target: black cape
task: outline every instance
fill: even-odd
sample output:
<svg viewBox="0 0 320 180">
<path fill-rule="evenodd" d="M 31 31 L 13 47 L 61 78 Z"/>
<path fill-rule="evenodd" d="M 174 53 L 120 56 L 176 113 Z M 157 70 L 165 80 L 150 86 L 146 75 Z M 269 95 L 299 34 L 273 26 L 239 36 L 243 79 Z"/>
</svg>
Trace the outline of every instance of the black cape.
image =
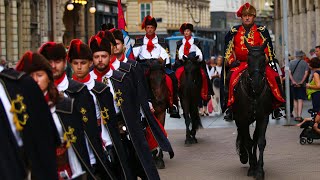
<svg viewBox="0 0 320 180">
<path fill-rule="evenodd" d="M 21 132 L 23 143 L 23 147 L 19 149 L 22 150 L 31 166 L 32 177 L 36 179 L 57 179 L 57 173 L 56 156 L 55 152 L 56 148 L 60 142 L 58 134 L 48 106 L 40 89 L 30 76 L 18 72 L 12 69 L 5 69 L 0 74 L 0 81 L 4 87 L 11 101 L 17 99 L 17 94 L 23 97 L 22 103 L 25 104 L 26 109 L 25 113 L 18 114 L 18 118 L 21 120 L 23 115 L 28 115 L 28 119 Z M 2 140 L 10 140 L 7 142 L 2 143 L 11 145 L 7 147 L 2 146 L 0 155 L 3 159 L 1 157 L 0 169 L 1 173 L 0 174 L 1 179 L 22 179 L 19 177 L 24 177 L 22 162 L 18 155 L 23 153 L 17 151 L 17 144 L 11 133 L 7 131 L 0 131 L 0 136 L 9 135 L 5 137 L 0 138 Z M 6 117 L 6 122 L 10 121 Z"/>
<path fill-rule="evenodd" d="M 118 71 L 113 71 L 113 74 L 110 79 L 114 89 L 115 93 L 115 100 L 119 103 L 119 107 L 123 118 L 126 124 L 129 135 L 134 148 L 147 177 L 151 180 L 156 179 L 160 179 L 159 175 L 153 161 L 144 133 L 140 124 L 140 107 L 139 102 L 135 99 L 136 94 L 134 89 L 134 85 L 132 83 L 125 73 Z"/>
<path fill-rule="evenodd" d="M 145 114 L 147 122 L 160 148 L 164 151 L 169 152 L 170 156 L 170 158 L 173 158 L 174 154 L 173 148 L 172 147 L 168 139 L 164 134 L 156 121 L 157 121 L 154 116 L 150 109 L 148 102 L 152 100 L 147 97 L 148 94 L 146 88 L 147 84 L 141 66 L 135 61 L 128 60 L 127 64 L 122 62 L 120 64 L 119 70 L 125 72 L 127 72 L 128 76 L 131 80 L 129 81 L 133 82 L 134 87 L 135 85 L 137 95 L 135 96 L 137 101 L 139 102 L 144 114 Z M 132 68 L 128 69 L 128 63 L 129 65 L 130 63 Z"/>
</svg>

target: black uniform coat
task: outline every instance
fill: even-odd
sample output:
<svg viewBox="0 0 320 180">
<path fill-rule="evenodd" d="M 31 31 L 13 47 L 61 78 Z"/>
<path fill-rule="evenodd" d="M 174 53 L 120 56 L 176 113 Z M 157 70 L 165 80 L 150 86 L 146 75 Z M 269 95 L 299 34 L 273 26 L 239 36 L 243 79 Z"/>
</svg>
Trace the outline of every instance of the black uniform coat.
<svg viewBox="0 0 320 180">
<path fill-rule="evenodd" d="M 105 116 L 105 118 L 101 117 L 106 123 L 105 126 L 107 129 L 109 133 L 114 147 L 120 162 L 125 178 L 126 179 L 133 179 L 133 177 L 129 168 L 128 162 L 128 158 L 125 152 L 125 150 L 121 140 L 120 133 L 118 127 L 118 121 L 114 107 L 114 102 L 112 93 L 110 92 L 110 88 L 104 84 L 99 82 L 95 80 L 95 85 L 91 91 L 93 92 L 96 97 L 98 103 L 100 108 L 101 114 L 101 116 Z"/>
<path fill-rule="evenodd" d="M 24 115 L 28 116 L 26 123 L 23 127 L 21 134 L 23 142 L 23 150 L 28 162 L 30 162 L 32 176 L 36 179 L 57 179 L 57 173 L 56 156 L 55 152 L 56 148 L 60 142 L 51 113 L 40 89 L 30 76 L 18 72 L 11 69 L 5 69 L 0 74 L 0 80 L 6 91 L 10 101 L 17 99 L 17 95 L 21 95 L 23 98 L 22 103 L 25 104 L 26 111 L 21 114 L 17 113 L 20 120 L 22 120 Z M 8 162 L 2 161 L 17 154 L 18 147 L 1 147 L 0 149 L 5 152 L 11 149 L 13 152 L 8 153 L 6 158 L 1 159 L 1 173 L 0 177 L 4 176 L 5 177 L 0 179 L 14 179 L 25 176 L 22 174 L 22 163 L 10 164 L 20 160 L 16 157 Z M 10 145 L 16 144 L 13 139 L 8 136 L 10 140 Z M 5 131 L 3 133 L 1 130 L 1 136 L 4 134 L 13 134 Z M 18 169 L 11 169 L 9 168 L 16 165 Z M 15 108 L 19 109 L 20 104 Z M 3 156 L 2 151 L 0 156 Z M 6 163 L 4 167 L 2 166 Z"/>
<path fill-rule="evenodd" d="M 120 62 L 120 65 L 119 70 L 128 74 L 129 79 L 131 75 L 131 81 L 134 85 L 137 91 L 136 100 L 139 102 L 142 109 L 146 117 L 147 123 L 151 129 L 152 133 L 156 140 L 160 148 L 164 151 L 169 152 L 170 156 L 170 158 L 173 158 L 174 154 L 173 150 L 170 143 L 168 139 L 164 134 L 156 121 L 157 121 L 154 116 L 150 109 L 148 102 L 147 91 L 144 84 L 146 84 L 145 78 L 142 70 L 140 66 L 136 61 L 131 61 L 129 59 L 127 63 Z M 128 65 L 131 64 L 131 66 Z"/>
<path fill-rule="evenodd" d="M 96 159 L 96 161 L 100 167 L 102 167 L 106 173 L 108 173 L 109 177 L 113 177 L 113 174 L 107 166 L 107 158 L 103 152 L 102 143 L 100 136 L 100 131 L 97 122 L 95 106 L 93 98 L 89 91 L 85 85 L 71 79 L 68 79 L 69 85 L 65 93 L 70 97 L 75 99 L 75 103 L 74 101 L 76 111 L 83 123 L 85 137 L 87 137 L 88 143 L 92 149 Z"/>
<path fill-rule="evenodd" d="M 86 171 L 87 172 L 87 176 L 91 178 L 88 179 L 95 179 L 94 175 L 92 171 L 89 157 L 86 145 L 84 133 L 83 128 L 81 121 L 78 120 L 81 119 L 81 118 L 74 108 L 74 99 L 64 98 L 60 100 L 59 100 L 57 104 L 56 105 L 56 111 L 64 133 L 70 132 L 73 133 L 67 136 L 67 137 L 72 147 L 68 147 L 73 149 L 75 152 L 78 159 L 82 166 L 82 169 Z M 77 139 L 73 142 L 71 141 L 74 136 Z M 71 131 L 74 130 L 73 132 Z"/>
<path fill-rule="evenodd" d="M 140 124 L 140 106 L 138 102 L 135 97 L 136 95 L 134 91 L 134 86 L 126 74 L 122 72 L 118 71 L 113 71 L 113 74 L 110 79 L 113 86 L 115 92 L 114 96 L 119 105 L 120 110 L 123 118 L 126 124 L 129 135 L 137 155 L 145 172 L 147 177 L 151 180 L 156 179 L 160 179 L 159 175 L 155 166 L 143 131 Z"/>
</svg>

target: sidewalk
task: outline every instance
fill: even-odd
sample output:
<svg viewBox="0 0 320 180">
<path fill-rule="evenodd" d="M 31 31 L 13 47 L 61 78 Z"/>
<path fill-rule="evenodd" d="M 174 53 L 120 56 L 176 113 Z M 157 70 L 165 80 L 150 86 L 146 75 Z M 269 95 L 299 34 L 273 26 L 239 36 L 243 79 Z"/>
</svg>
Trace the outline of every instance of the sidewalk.
<svg viewBox="0 0 320 180">
<path fill-rule="evenodd" d="M 223 119 L 223 115 L 222 114 L 218 115 L 220 114 L 211 113 L 209 116 L 205 116 L 201 117 L 203 128 L 221 128 L 232 127 L 236 127 L 235 123 L 233 122 L 227 122 Z M 170 117 L 167 113 L 166 118 L 165 129 L 169 130 L 170 129 L 185 129 L 185 122 L 183 116 L 183 115 L 180 116 L 183 118 L 178 119 L 170 118 Z M 303 110 L 302 117 L 309 117 L 310 115 L 307 111 L 309 110 L 308 109 L 312 108 L 312 104 L 311 101 L 304 101 L 304 106 Z M 282 118 L 278 120 L 271 119 L 271 115 L 269 121 L 269 125 L 283 125 L 287 124 L 287 123 L 286 119 Z M 296 123 L 292 117 L 291 120 L 290 124 L 296 124 Z M 183 113 L 182 109 L 179 110 L 181 114 Z M 284 110 L 283 113 L 285 113 Z"/>
</svg>

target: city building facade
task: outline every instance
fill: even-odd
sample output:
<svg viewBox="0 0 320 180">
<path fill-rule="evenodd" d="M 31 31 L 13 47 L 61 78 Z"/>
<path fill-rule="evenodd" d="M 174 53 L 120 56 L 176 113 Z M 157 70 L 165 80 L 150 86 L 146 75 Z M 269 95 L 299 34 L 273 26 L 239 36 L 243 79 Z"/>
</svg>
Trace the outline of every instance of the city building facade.
<svg viewBox="0 0 320 180">
<path fill-rule="evenodd" d="M 89 12 L 90 8 L 94 6 L 94 1 L 86 1 L 84 5 L 73 3 L 72 9 L 66 7 L 73 1 L 65 0 L 0 0 L 0 58 L 6 60 L 12 68 L 15 64 L 24 53 L 25 51 L 29 50 L 36 51 L 40 47 L 42 43 L 49 41 L 63 42 L 67 46 L 73 38 L 79 38 L 86 42 L 89 38 L 89 37 L 95 33 L 95 14 Z"/>
<path fill-rule="evenodd" d="M 210 0 L 127 0 L 127 12 L 126 17 L 128 30 L 131 35 L 143 35 L 145 32 L 141 28 L 141 24 L 145 16 L 148 15 L 155 17 L 158 23 L 157 34 L 168 35 L 178 31 L 182 23 L 188 22 L 194 24 L 194 29 L 199 33 L 207 31 L 210 27 Z"/>
<path fill-rule="evenodd" d="M 320 0 L 289 0 L 286 5 L 288 9 L 288 32 L 283 32 L 283 4 L 282 0 L 274 0 L 275 16 L 275 40 L 276 51 L 279 60 L 283 60 L 284 55 L 283 38 L 283 33 L 288 33 L 288 42 L 289 54 L 294 55 L 295 50 L 301 50 L 305 52 L 308 57 L 309 55 L 309 50 L 320 44 Z"/>
</svg>

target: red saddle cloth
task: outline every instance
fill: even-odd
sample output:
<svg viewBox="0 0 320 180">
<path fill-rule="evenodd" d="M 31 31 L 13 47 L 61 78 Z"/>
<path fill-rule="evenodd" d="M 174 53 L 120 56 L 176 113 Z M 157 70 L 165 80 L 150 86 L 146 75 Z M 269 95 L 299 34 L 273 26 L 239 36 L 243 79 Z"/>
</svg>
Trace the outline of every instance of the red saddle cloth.
<svg viewBox="0 0 320 180">
<path fill-rule="evenodd" d="M 201 73 L 202 81 L 201 94 L 200 94 L 202 99 L 206 101 L 207 99 L 208 101 L 208 85 L 207 81 L 208 83 L 207 77 L 203 69 L 201 67 L 200 71 Z M 183 67 L 179 67 L 176 71 L 176 75 L 178 82 L 178 88 L 180 88 L 180 79 L 184 71 L 184 67 L 182 66 Z"/>
<path fill-rule="evenodd" d="M 283 103 L 285 102 L 285 101 L 280 92 L 280 90 L 278 86 L 275 78 L 279 76 L 277 72 L 274 71 L 271 67 L 267 65 L 266 68 L 266 78 L 271 90 L 274 97 L 275 97 L 275 101 L 273 104 L 273 108 L 277 108 L 278 107 Z M 230 78 L 229 89 L 228 103 L 228 107 L 232 105 L 233 104 L 235 100 L 234 96 L 234 92 L 233 90 L 238 83 L 243 72 L 247 69 L 248 65 L 247 62 L 242 62 L 241 61 L 240 66 L 233 68 L 230 70 L 233 72 Z"/>
<path fill-rule="evenodd" d="M 149 126 L 147 126 L 146 131 L 146 132 L 145 136 L 149 146 L 149 148 L 152 152 L 154 150 L 159 146 L 154 136 L 153 135 Z M 155 116 L 153 115 L 157 122 L 160 128 L 166 137 L 167 137 L 167 133 L 164 128 L 163 126 Z"/>
</svg>

